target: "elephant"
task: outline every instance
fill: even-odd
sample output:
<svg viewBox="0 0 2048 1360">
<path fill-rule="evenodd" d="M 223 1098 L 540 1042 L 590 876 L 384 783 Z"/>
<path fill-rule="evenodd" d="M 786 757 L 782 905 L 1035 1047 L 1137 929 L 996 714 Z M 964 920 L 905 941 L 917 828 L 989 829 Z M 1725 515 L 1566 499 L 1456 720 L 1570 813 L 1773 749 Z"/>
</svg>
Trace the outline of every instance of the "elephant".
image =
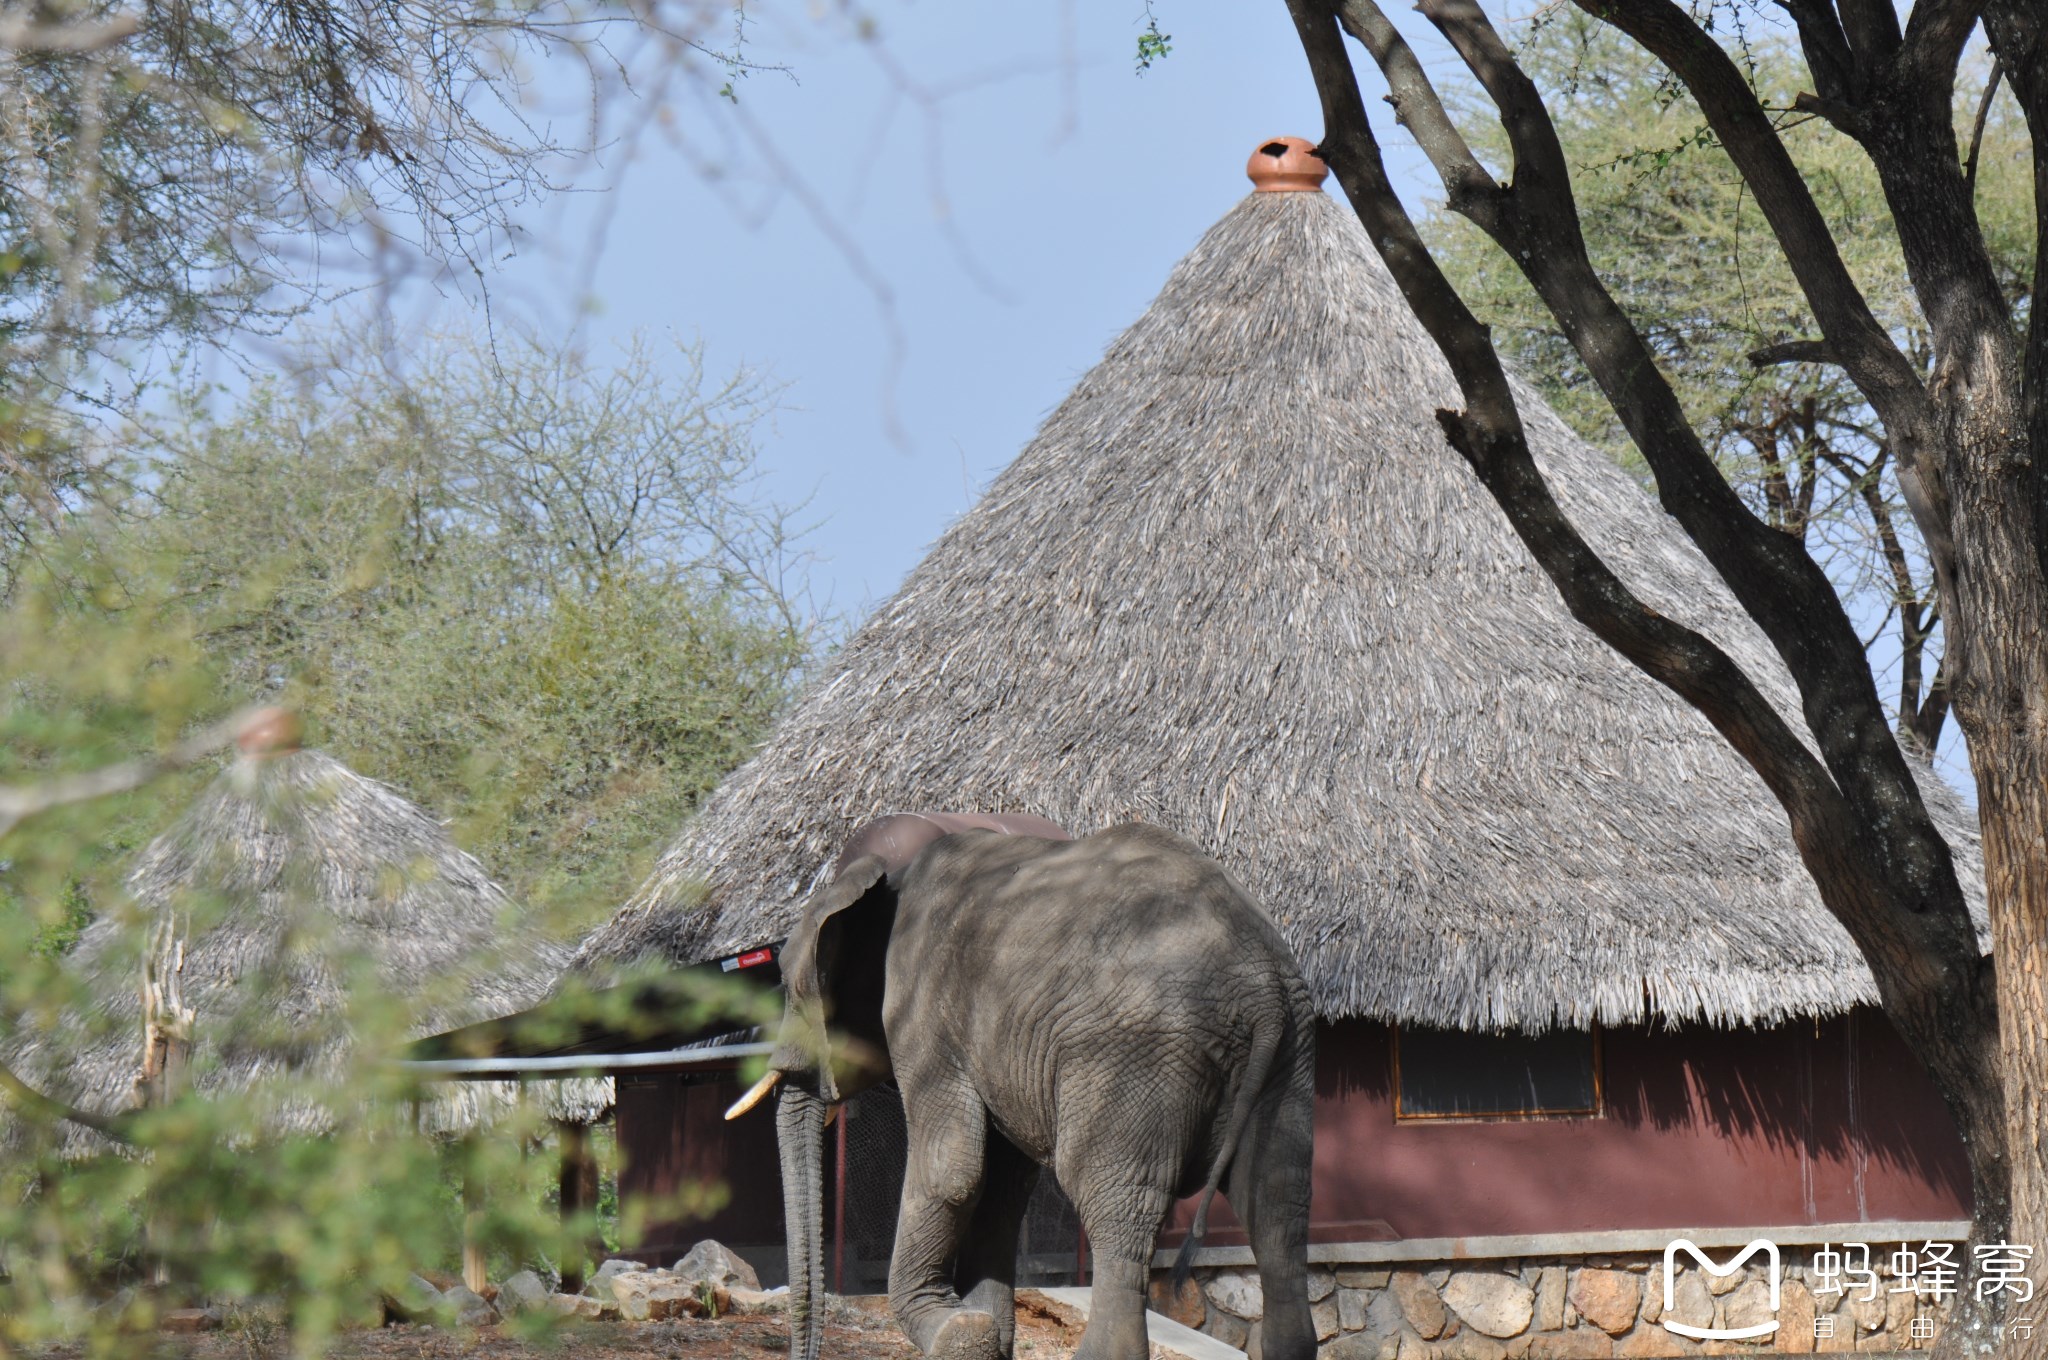
<svg viewBox="0 0 2048 1360">
<path fill-rule="evenodd" d="M 1076 1360 L 1143 1360 L 1149 1354 L 1144 1319 L 1154 1241 L 1175 1199 L 1201 1192 L 1194 1230 L 1181 1248 L 1176 1283 L 1183 1279 L 1219 1187 L 1247 1229 L 1264 1291 L 1264 1360 L 1311 1360 L 1318 1344 L 1306 1294 L 1315 1018 L 1297 964 L 1275 925 L 1222 866 L 1176 835 L 1142 824 L 1122 825 L 1075 840 L 1033 818 L 1040 835 L 986 828 L 998 819 L 927 815 L 882 819 L 848 849 L 835 876 L 811 896 L 782 954 L 785 1013 L 767 1075 L 733 1109 L 742 1113 L 775 1086 L 790 1268 L 790 1360 L 817 1360 L 822 1337 L 822 1137 L 830 1110 L 862 1089 L 893 1078 L 901 1091 L 910 1146 L 888 1286 L 892 1313 L 915 1345 L 934 1360 L 1005 1360 L 1013 1354 L 1016 1255 L 1020 1224 L 1040 1168 L 1049 1168 L 1078 1210 L 1092 1250 L 1093 1304 Z"/>
</svg>

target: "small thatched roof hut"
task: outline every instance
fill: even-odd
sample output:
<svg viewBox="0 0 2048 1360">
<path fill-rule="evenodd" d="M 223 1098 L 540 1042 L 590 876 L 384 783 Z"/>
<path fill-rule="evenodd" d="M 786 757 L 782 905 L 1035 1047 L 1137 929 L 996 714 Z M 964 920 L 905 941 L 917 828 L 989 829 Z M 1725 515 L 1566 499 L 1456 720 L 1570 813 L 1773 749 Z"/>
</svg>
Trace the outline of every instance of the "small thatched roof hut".
<svg viewBox="0 0 2048 1360">
<path fill-rule="evenodd" d="M 1484 1029 L 1691 1019 L 1750 1025 L 1875 1001 L 1873 982 L 1843 929 L 1823 910 L 1770 792 L 1706 721 L 1575 623 L 1468 467 L 1444 443 L 1432 412 L 1458 401 L 1452 378 L 1352 215 L 1322 192 L 1253 192 L 1212 228 L 1021 453 L 856 634 L 757 754 L 716 790 L 637 896 L 581 947 L 579 966 L 601 967 L 652 954 L 687 963 L 787 933 L 803 895 L 855 826 L 900 810 L 1031 811 L 1079 833 L 1135 818 L 1190 836 L 1231 867 L 1282 925 L 1323 1013 Z M 1798 708 L 1773 652 L 1696 550 L 1630 475 L 1573 435 L 1526 387 L 1520 393 L 1538 456 L 1571 517 L 1640 595 L 1716 639 L 1796 715 Z M 1958 867 L 1982 898 L 1974 818 L 1951 815 Z"/>
<path fill-rule="evenodd" d="M 134 910 L 110 913 L 88 925 L 71 956 L 83 1005 L 11 1037 L 9 1063 L 70 1105 L 104 1115 L 136 1106 L 145 1027 L 141 989 L 145 957 L 171 960 L 183 1008 L 193 1013 L 188 1070 L 197 1089 L 214 1094 L 246 1090 L 287 1072 L 322 1078 L 342 1072 L 354 1041 L 352 1007 L 381 996 L 405 1007 L 408 1031 L 425 1033 L 531 1005 L 547 991 L 568 951 L 529 929 L 509 899 L 472 856 L 457 848 L 434 817 L 393 790 L 317 750 L 264 751 L 258 745 L 220 775 L 172 829 L 148 845 L 127 881 Z M 421 1126 L 437 1133 L 469 1128 L 517 1095 L 505 1083 L 460 1083 L 437 1088 L 421 1109 Z M 534 1094 L 554 1117 L 587 1121 L 609 1105 L 608 1082 L 586 1081 L 544 1084 Z M 289 1105 L 275 1121 L 286 1128 L 317 1128 L 325 1116 L 314 1106 Z M 96 1147 L 98 1138 L 80 1130 L 71 1141 Z"/>
</svg>

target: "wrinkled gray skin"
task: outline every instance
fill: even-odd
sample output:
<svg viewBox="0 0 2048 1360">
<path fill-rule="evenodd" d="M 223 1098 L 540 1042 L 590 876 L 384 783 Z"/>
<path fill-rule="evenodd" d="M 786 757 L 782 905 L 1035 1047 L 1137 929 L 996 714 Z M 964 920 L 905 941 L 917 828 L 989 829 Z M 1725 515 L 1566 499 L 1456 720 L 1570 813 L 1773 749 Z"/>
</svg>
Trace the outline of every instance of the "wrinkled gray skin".
<svg viewBox="0 0 2048 1360">
<path fill-rule="evenodd" d="M 1157 828 L 1125 825 L 1071 843 L 974 831 L 939 838 L 895 875 L 873 856 L 856 861 L 812 898 L 782 958 L 788 1009 L 773 1067 L 783 1072 L 777 1111 L 790 1256 L 792 1360 L 816 1360 L 823 1330 L 821 1139 L 828 1107 L 893 1074 L 902 1092 L 910 1143 L 891 1277 L 891 1309 L 914 1344 L 936 1360 L 993 1360 L 1013 1354 L 1015 1249 L 1023 1212 L 1042 1165 L 1077 1206 L 1092 1249 L 1093 1307 L 1076 1360 L 1146 1360 L 1143 1312 L 1154 1240 L 1174 1199 L 1220 1186 L 1249 1232 L 1265 1292 L 1264 1360 L 1312 1360 L 1317 1345 L 1305 1289 L 1313 1094 L 1313 1013 L 1295 961 L 1273 925 L 1218 863 Z"/>
</svg>

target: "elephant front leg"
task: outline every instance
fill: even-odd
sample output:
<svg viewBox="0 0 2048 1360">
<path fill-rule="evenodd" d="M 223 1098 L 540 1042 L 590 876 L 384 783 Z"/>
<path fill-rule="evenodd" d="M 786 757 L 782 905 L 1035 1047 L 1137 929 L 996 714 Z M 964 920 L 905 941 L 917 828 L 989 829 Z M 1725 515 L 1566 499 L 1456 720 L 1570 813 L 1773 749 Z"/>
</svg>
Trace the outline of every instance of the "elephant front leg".
<svg viewBox="0 0 2048 1360">
<path fill-rule="evenodd" d="M 905 1181 L 890 1272 L 891 1310 L 911 1342 L 933 1360 L 1000 1360 L 1000 1337 L 995 1316 L 988 1310 L 964 1306 L 953 1286 L 952 1265 L 982 1186 L 987 1129 L 986 1116 L 977 1099 L 963 1093 L 934 1112 L 930 1098 L 913 1101 L 906 1090 L 906 1118 L 910 1135 Z"/>
<path fill-rule="evenodd" d="M 988 1139 L 982 1195 L 971 1219 L 968 1237 L 959 1250 L 954 1283 L 966 1309 L 988 1313 L 995 1319 L 999 1355 L 1014 1355 L 1015 1311 L 1014 1295 L 1019 1233 L 1040 1170 L 1036 1163 L 999 1134 Z"/>
</svg>

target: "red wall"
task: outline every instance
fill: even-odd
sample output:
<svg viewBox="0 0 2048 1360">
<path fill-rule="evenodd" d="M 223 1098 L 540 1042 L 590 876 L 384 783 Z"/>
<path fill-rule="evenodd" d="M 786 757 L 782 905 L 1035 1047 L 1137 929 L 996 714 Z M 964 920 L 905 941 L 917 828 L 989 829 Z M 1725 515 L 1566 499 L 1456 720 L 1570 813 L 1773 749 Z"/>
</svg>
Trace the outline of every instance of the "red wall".
<svg viewBox="0 0 2048 1360">
<path fill-rule="evenodd" d="M 1778 1227 L 1809 1223 L 1967 1218 L 1969 1177 L 1960 1142 L 1931 1084 L 1881 1014 L 1868 1009 L 1849 1016 L 1755 1032 L 1698 1028 L 1609 1030 L 1602 1034 L 1603 1114 L 1589 1119 L 1395 1122 L 1392 1095 L 1392 1030 L 1376 1022 L 1344 1021 L 1320 1033 L 1312 1239 L 1333 1242 L 1669 1227 Z M 618 1121 L 622 1193 L 669 1200 L 643 1238 L 648 1260 L 669 1260 L 706 1235 L 738 1248 L 780 1248 L 782 1224 L 772 1111 L 765 1107 L 735 1124 L 722 1121 L 723 1110 L 740 1092 L 736 1080 L 691 1084 L 665 1077 L 619 1084 Z M 723 1181 L 731 1203 L 708 1217 L 675 1208 L 680 1185 Z M 1207 1241 L 1214 1246 L 1244 1241 L 1235 1219 L 1219 1203 Z M 1184 1203 L 1160 1240 L 1176 1246 L 1191 1209 Z"/>
<path fill-rule="evenodd" d="M 1880 1013 L 1868 1010 L 1827 1021 L 1745 1032 L 1696 1027 L 1602 1032 L 1603 1110 L 1599 1117 L 1503 1121 L 1394 1121 L 1391 1029 L 1380 1023 L 1349 1020 L 1326 1027 L 1320 1036 L 1312 1240 L 1336 1242 L 1664 1227 L 1735 1227 L 1968 1217 L 1968 1173 L 1960 1140 L 1929 1080 Z M 1217 1215 L 1207 1241 L 1224 1246 L 1245 1240 L 1234 1219 Z M 1163 1239 L 1177 1245 L 1189 1209 L 1183 1205 Z"/>
</svg>

